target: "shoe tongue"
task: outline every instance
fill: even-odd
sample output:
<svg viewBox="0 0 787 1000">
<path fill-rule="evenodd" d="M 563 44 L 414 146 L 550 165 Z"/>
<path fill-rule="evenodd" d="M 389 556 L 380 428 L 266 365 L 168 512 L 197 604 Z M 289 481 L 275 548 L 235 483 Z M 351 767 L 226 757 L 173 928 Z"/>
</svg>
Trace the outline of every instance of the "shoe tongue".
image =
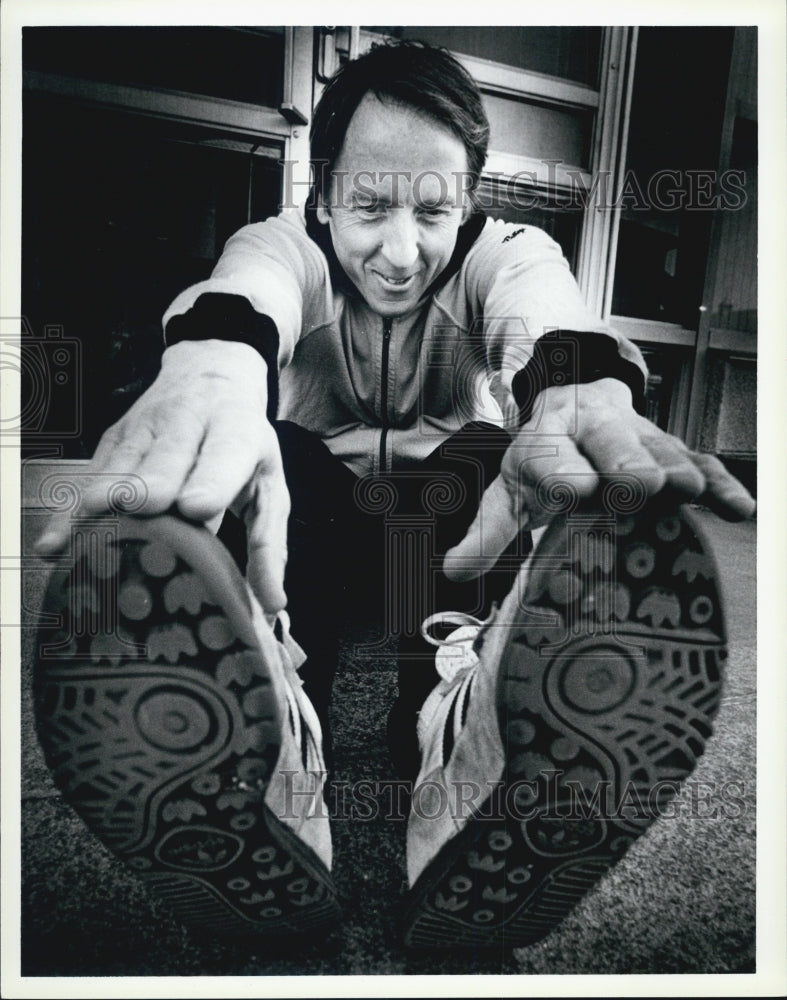
<svg viewBox="0 0 787 1000">
<path fill-rule="evenodd" d="M 449 762 L 454 746 L 466 721 L 469 703 L 472 695 L 474 672 L 466 671 L 463 678 L 458 676 L 453 693 L 449 695 L 453 700 L 445 724 L 443 732 L 443 762 Z"/>
</svg>

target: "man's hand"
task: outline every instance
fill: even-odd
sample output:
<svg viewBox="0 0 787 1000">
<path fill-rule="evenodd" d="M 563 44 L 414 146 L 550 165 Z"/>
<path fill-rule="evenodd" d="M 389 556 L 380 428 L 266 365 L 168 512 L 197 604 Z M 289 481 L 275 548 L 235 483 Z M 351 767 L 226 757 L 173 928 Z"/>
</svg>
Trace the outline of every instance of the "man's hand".
<svg viewBox="0 0 787 1000">
<path fill-rule="evenodd" d="M 477 516 L 463 540 L 446 554 L 443 567 L 448 577 L 457 581 L 472 579 L 489 570 L 521 529 L 537 529 L 555 516 L 547 499 L 564 489 L 579 497 L 590 497 L 602 484 L 619 482 L 620 486 L 650 497 L 666 487 L 685 502 L 701 497 L 703 502 L 727 519 L 742 519 L 753 515 L 756 501 L 714 456 L 690 452 L 680 440 L 666 433 L 633 410 L 630 388 L 618 380 L 609 378 L 586 384 L 547 388 L 540 394 L 533 419 L 521 429 L 504 456 L 500 474 L 483 495 Z"/>
<path fill-rule="evenodd" d="M 132 476 L 142 480 L 145 497 L 133 510 L 136 516 L 151 516 L 176 507 L 186 518 L 217 527 L 227 507 L 244 519 L 248 536 L 248 574 L 250 583 L 267 614 L 276 615 L 286 604 L 283 586 L 289 502 L 276 435 L 266 416 L 267 392 L 266 365 L 260 354 L 247 345 L 217 340 L 178 343 L 165 351 L 160 374 L 147 392 L 103 436 L 89 467 L 76 516 L 106 513 L 114 482 L 121 484 Z M 41 555 L 53 555 L 69 541 L 72 513 L 53 516 L 35 548 Z"/>
</svg>

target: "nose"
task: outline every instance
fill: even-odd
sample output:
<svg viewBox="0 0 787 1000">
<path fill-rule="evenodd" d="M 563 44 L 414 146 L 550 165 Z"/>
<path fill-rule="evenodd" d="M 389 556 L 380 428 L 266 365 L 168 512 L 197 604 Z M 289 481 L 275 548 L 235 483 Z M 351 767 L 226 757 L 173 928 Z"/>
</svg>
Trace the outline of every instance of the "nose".
<svg viewBox="0 0 787 1000">
<path fill-rule="evenodd" d="M 390 266 L 397 269 L 407 269 L 417 260 L 419 253 L 418 227 L 413 215 L 405 208 L 400 208 L 390 210 L 386 219 L 381 250 L 383 255 Z"/>
</svg>

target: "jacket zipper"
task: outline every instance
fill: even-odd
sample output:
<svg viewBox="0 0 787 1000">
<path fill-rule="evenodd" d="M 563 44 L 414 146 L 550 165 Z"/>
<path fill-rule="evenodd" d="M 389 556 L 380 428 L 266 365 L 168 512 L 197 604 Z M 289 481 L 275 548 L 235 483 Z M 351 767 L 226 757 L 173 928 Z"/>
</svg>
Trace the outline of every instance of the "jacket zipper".
<svg viewBox="0 0 787 1000">
<path fill-rule="evenodd" d="M 390 345 L 393 318 L 389 317 L 383 319 L 383 336 L 381 370 L 381 433 L 379 455 L 379 469 L 381 473 L 387 471 L 387 451 L 386 447 L 389 424 L 388 419 L 388 380 Z"/>
</svg>

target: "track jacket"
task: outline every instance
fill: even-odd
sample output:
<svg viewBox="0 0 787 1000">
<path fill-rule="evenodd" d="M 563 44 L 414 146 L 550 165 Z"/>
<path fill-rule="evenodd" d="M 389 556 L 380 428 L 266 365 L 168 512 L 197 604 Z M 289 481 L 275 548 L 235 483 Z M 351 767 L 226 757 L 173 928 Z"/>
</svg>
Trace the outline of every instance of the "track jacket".
<svg viewBox="0 0 787 1000">
<path fill-rule="evenodd" d="M 415 309 L 402 317 L 384 318 L 372 312 L 342 270 L 333 251 L 327 226 L 320 225 L 313 210 L 299 209 L 245 227 L 230 238 L 210 278 L 181 292 L 164 315 L 165 341 L 217 338 L 244 341 L 259 349 L 269 364 L 269 395 L 278 398 L 278 418 L 290 420 L 319 435 L 334 454 L 360 476 L 404 468 L 425 457 L 463 425 L 477 419 L 502 425 L 514 406 L 523 420 L 531 416 L 536 395 L 547 386 L 614 376 L 631 386 L 636 408 L 643 411 L 646 367 L 638 348 L 588 312 L 558 244 L 539 228 L 495 221 L 478 213 L 461 227 L 451 261 Z"/>
</svg>

